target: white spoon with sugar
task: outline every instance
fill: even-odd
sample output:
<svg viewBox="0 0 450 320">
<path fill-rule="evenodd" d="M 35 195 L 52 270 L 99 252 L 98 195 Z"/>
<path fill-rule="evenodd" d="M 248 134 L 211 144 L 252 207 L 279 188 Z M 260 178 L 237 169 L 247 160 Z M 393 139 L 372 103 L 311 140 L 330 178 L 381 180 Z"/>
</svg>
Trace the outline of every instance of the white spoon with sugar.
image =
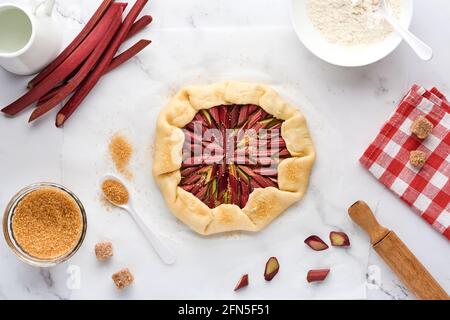
<svg viewBox="0 0 450 320">
<path fill-rule="evenodd" d="M 150 227 L 146 224 L 142 218 L 134 209 L 132 205 L 130 194 L 125 182 L 120 178 L 114 175 L 109 174 L 104 176 L 101 183 L 101 189 L 107 200 L 112 204 L 127 211 L 134 220 L 163 262 L 168 265 L 175 263 L 176 257 L 173 251 L 158 238 Z"/>
</svg>

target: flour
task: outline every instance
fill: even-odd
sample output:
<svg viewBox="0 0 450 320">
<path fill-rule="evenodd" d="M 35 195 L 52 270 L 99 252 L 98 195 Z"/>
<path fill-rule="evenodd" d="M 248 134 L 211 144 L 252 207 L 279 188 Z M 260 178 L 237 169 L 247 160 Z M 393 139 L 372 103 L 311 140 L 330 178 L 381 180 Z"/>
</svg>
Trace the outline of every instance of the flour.
<svg viewBox="0 0 450 320">
<path fill-rule="evenodd" d="M 384 40 L 393 30 L 389 23 L 376 11 L 379 9 L 381 0 L 308 0 L 308 14 L 314 27 L 330 42 L 348 46 L 353 45 L 368 44 Z M 391 14 L 398 18 L 400 15 L 400 0 L 389 0 L 391 7 Z"/>
</svg>

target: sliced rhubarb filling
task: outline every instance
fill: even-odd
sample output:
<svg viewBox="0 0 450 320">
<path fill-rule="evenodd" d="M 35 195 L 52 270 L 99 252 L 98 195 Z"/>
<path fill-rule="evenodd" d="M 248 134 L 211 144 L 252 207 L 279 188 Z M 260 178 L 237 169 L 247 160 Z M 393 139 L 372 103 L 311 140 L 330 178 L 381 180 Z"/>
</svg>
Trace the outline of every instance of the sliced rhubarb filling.
<svg viewBox="0 0 450 320">
<path fill-rule="evenodd" d="M 256 105 L 223 105 L 199 111 L 192 121 L 184 127 L 185 141 L 183 148 L 183 160 L 181 168 L 181 180 L 179 186 L 185 190 L 191 193 L 212 209 L 222 204 L 234 204 L 242 208 L 246 205 L 251 193 L 255 188 L 278 187 L 278 165 L 281 160 L 291 156 L 281 135 L 281 128 L 283 121 L 272 116 Z"/>
</svg>

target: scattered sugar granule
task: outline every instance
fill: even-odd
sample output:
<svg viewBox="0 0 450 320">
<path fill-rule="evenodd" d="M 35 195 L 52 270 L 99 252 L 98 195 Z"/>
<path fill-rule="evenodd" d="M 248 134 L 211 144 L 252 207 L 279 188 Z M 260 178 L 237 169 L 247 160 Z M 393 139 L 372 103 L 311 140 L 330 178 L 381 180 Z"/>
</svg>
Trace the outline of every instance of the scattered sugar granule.
<svg viewBox="0 0 450 320">
<path fill-rule="evenodd" d="M 423 116 L 419 116 L 412 124 L 410 128 L 412 133 L 416 135 L 419 139 L 426 139 L 432 131 L 434 127 L 432 123 Z"/>
<path fill-rule="evenodd" d="M 111 139 L 109 146 L 109 152 L 117 171 L 124 175 L 126 179 L 131 179 L 133 176 L 132 172 L 129 170 L 128 166 L 131 158 L 133 154 L 133 147 L 126 137 L 120 134 L 114 134 Z"/>
<path fill-rule="evenodd" d="M 112 243 L 108 241 L 104 241 L 104 242 L 97 243 L 95 246 L 95 254 L 98 260 L 105 260 L 113 256 L 113 250 Z"/>
<path fill-rule="evenodd" d="M 130 285 L 134 280 L 134 278 L 128 268 L 125 268 L 120 270 L 112 275 L 112 278 L 115 284 L 118 289 L 122 289 Z"/>
</svg>

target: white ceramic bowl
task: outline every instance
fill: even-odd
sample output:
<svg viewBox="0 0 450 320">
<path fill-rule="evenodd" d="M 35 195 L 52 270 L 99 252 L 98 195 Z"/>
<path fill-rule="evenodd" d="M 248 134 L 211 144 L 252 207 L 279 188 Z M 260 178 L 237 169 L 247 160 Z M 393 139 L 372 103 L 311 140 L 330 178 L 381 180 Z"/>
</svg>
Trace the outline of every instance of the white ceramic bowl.
<svg viewBox="0 0 450 320">
<path fill-rule="evenodd" d="M 310 20 L 307 13 L 307 4 L 308 0 L 291 0 L 291 19 L 295 30 L 302 43 L 314 54 L 323 60 L 335 65 L 350 67 L 363 66 L 373 63 L 383 58 L 395 50 L 402 40 L 395 32 L 392 33 L 381 42 L 366 45 L 350 46 L 345 46 L 334 44 L 329 42 L 315 29 Z M 413 14 L 413 0 L 401 0 L 401 13 L 400 22 L 404 27 L 409 28 Z"/>
</svg>

